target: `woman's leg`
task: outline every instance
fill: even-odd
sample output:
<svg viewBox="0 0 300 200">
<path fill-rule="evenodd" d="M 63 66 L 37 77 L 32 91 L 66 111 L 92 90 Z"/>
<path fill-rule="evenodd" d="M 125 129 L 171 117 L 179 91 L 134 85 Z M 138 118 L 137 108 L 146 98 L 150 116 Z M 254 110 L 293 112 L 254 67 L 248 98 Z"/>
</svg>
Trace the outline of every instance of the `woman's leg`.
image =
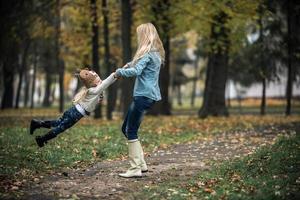
<svg viewBox="0 0 300 200">
<path fill-rule="evenodd" d="M 152 101 L 146 99 L 142 97 L 137 97 L 139 98 L 134 98 L 134 100 L 130 107 L 122 127 L 122 131 L 126 133 L 128 140 L 129 155 L 129 159 L 131 166 L 127 171 L 126 173 L 118 174 L 122 177 L 127 177 L 125 178 L 134 177 L 139 177 L 143 176 L 141 174 L 142 170 L 147 172 L 147 166 L 144 160 L 143 151 L 140 142 L 138 141 L 138 137 L 137 133 L 146 110 L 150 108 L 154 103 L 153 99 Z"/>
<path fill-rule="evenodd" d="M 127 136 L 128 127 L 127 129 L 128 125 L 128 118 L 131 114 L 133 106 L 134 103 L 132 102 L 127 112 L 126 116 L 122 125 L 122 129 L 121 127 L 122 132 L 127 139 L 128 139 L 128 134 Z"/>
<path fill-rule="evenodd" d="M 146 97 L 141 97 L 135 97 L 133 103 L 132 103 L 128 113 L 129 113 L 127 120 L 126 127 L 126 131 L 128 138 L 128 140 L 133 140 L 138 139 L 138 130 L 141 124 L 143 118 L 147 110 L 151 108 L 154 105 L 155 101 Z"/>
</svg>

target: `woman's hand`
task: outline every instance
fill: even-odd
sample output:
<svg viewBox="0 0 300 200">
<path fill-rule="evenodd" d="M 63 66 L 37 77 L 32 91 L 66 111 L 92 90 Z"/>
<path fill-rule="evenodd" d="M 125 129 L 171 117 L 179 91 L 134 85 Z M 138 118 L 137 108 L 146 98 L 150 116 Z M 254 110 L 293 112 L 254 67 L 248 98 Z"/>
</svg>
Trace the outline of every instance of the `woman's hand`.
<svg viewBox="0 0 300 200">
<path fill-rule="evenodd" d="M 130 67 L 130 63 L 126 63 L 122 68 L 124 68 L 125 69 Z"/>
</svg>

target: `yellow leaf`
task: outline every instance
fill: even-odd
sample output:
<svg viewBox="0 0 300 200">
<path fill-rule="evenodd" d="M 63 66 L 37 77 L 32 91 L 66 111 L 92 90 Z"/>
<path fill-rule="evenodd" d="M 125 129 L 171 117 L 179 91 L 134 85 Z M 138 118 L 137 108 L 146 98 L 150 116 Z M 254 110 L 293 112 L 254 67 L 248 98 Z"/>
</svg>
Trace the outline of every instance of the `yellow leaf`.
<svg viewBox="0 0 300 200">
<path fill-rule="evenodd" d="M 94 148 L 92 151 L 92 153 L 93 157 L 97 157 L 97 152 Z"/>
</svg>

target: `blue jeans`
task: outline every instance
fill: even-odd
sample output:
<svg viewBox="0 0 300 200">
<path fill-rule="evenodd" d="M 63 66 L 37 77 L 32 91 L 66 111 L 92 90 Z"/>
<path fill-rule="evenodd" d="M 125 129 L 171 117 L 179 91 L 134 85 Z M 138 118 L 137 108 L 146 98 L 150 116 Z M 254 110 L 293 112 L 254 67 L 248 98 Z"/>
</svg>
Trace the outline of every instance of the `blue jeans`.
<svg viewBox="0 0 300 200">
<path fill-rule="evenodd" d="M 53 127 L 52 131 L 56 136 L 60 133 L 71 127 L 80 120 L 83 116 L 76 108 L 77 107 L 73 106 L 67 110 L 63 113 L 63 116 L 56 120 L 47 121 L 47 123 L 49 123 L 51 127 Z"/>
<path fill-rule="evenodd" d="M 137 96 L 135 97 L 134 97 L 133 101 L 130 106 L 125 119 L 122 126 L 122 131 L 125 136 L 128 140 L 131 140 L 138 139 L 138 137 L 137 133 L 141 123 L 143 117 L 146 111 L 152 107 L 154 105 L 155 101 L 149 98 L 142 96 Z"/>
</svg>

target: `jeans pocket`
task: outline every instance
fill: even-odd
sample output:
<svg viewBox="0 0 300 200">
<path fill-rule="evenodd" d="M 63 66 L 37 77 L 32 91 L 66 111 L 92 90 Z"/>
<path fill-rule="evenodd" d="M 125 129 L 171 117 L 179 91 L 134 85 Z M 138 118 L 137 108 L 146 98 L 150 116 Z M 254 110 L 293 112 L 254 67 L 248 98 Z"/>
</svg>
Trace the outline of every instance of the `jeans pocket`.
<svg viewBox="0 0 300 200">
<path fill-rule="evenodd" d="M 151 104 L 151 99 L 148 98 L 143 96 L 137 96 L 135 97 L 134 98 L 134 108 L 135 108 L 141 111 L 141 112 L 146 109 L 148 109 L 150 102 Z"/>
</svg>

